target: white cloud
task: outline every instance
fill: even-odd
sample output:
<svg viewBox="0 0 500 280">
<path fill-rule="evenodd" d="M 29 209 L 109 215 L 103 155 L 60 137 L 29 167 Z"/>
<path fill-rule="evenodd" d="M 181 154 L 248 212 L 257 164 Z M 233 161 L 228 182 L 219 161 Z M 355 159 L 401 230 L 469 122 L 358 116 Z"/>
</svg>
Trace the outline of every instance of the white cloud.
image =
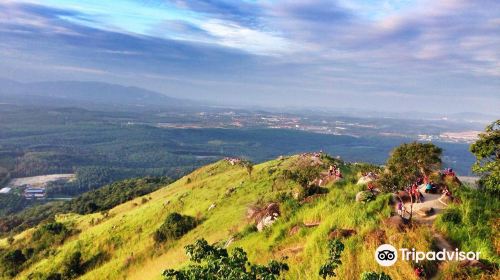
<svg viewBox="0 0 500 280">
<path fill-rule="evenodd" d="M 209 20 L 201 24 L 200 27 L 210 34 L 219 39 L 215 41 L 215 43 L 228 47 L 240 49 L 252 53 L 263 55 L 279 55 L 287 53 L 291 53 L 295 51 L 293 46 L 294 44 L 285 38 L 273 33 L 249 28 L 241 26 L 235 23 L 215 19 L 213 20 Z"/>
</svg>

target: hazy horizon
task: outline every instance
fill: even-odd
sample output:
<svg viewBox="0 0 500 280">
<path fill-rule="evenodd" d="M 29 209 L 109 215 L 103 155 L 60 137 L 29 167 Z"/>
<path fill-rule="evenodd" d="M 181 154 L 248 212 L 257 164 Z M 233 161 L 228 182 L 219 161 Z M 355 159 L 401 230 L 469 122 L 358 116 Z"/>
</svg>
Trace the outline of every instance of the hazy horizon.
<svg viewBox="0 0 500 280">
<path fill-rule="evenodd" d="M 385 1 L 379 4 L 368 1 L 188 1 L 100 1 L 10 0 L 0 4 L 0 77 L 23 82 L 68 80 L 73 81 L 97 81 L 152 90 L 173 97 L 212 102 L 224 105 L 258 106 L 268 108 L 330 108 L 334 110 L 351 108 L 384 112 L 433 112 L 440 114 L 467 112 L 497 114 L 500 107 L 500 60 L 498 48 L 500 44 L 500 3 L 493 1 Z"/>
</svg>

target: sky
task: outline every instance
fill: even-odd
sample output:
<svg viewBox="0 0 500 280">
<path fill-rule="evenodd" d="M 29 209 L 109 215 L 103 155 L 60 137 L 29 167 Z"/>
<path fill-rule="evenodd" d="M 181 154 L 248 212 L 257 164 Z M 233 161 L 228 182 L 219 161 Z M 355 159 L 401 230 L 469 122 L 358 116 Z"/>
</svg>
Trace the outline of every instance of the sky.
<svg viewBox="0 0 500 280">
<path fill-rule="evenodd" d="M 24 82 L 65 80 L 98 81 L 142 87 L 172 96 L 233 105 L 252 105 L 289 108 L 353 108 L 393 112 L 411 111 L 452 113 L 473 112 L 500 115 L 500 1 L 472 0 L 413 1 L 409 0 L 267 0 L 190 0 L 105 0 L 2 0 L 0 4 L 0 77 Z"/>
</svg>

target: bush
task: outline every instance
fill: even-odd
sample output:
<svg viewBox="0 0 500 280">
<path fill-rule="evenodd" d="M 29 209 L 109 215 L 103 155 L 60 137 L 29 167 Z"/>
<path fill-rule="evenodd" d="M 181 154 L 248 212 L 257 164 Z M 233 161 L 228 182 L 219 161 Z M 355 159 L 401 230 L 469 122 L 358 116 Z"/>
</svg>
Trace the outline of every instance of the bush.
<svg viewBox="0 0 500 280">
<path fill-rule="evenodd" d="M 273 280 L 278 279 L 281 272 L 289 270 L 288 265 L 284 263 L 275 261 L 270 261 L 267 266 L 253 264 L 249 263 L 246 252 L 240 248 L 235 248 L 230 255 L 226 249 L 216 246 L 209 245 L 205 239 L 199 239 L 195 243 L 185 247 L 186 253 L 189 257 L 191 262 L 196 263 L 179 270 L 168 269 L 163 272 L 164 279 L 171 280 L 196 279 L 242 279 L 255 280 L 260 279 Z"/>
<path fill-rule="evenodd" d="M 27 260 L 21 250 L 17 249 L 17 250 L 10 251 L 3 255 L 0 260 L 0 269 L 1 275 L 7 276 L 9 277 L 13 277 L 19 273 L 21 269 L 21 267 Z"/>
<path fill-rule="evenodd" d="M 377 273 L 372 271 L 370 272 L 363 272 L 361 275 L 361 280 L 391 280 L 391 277 L 383 272 L 379 273 Z"/>
<path fill-rule="evenodd" d="M 64 261 L 63 266 L 63 278 L 66 279 L 73 279 L 83 274 L 84 270 L 82 264 L 82 260 L 81 258 L 82 256 L 80 251 L 77 251 L 73 253 Z"/>
<path fill-rule="evenodd" d="M 197 226 L 197 222 L 196 219 L 190 216 L 181 215 L 181 214 L 175 212 L 168 215 L 165 221 L 155 233 L 154 236 L 154 240 L 158 243 L 164 242 L 170 240 L 175 240 L 179 238 Z"/>
<path fill-rule="evenodd" d="M 324 280 L 328 277 L 332 277 L 336 276 L 335 270 L 338 266 L 342 264 L 340 257 L 341 254 L 344 249 L 344 245 L 340 240 L 336 239 L 329 241 L 328 246 L 329 252 L 329 256 L 325 264 L 323 264 L 320 268 L 319 274 Z"/>
<path fill-rule="evenodd" d="M 449 208 L 451 209 L 448 209 L 442 214 L 441 219 L 443 222 L 450 223 L 457 225 L 461 223 L 462 222 L 462 218 L 461 214 L 459 210 L 454 208 Z"/>
</svg>

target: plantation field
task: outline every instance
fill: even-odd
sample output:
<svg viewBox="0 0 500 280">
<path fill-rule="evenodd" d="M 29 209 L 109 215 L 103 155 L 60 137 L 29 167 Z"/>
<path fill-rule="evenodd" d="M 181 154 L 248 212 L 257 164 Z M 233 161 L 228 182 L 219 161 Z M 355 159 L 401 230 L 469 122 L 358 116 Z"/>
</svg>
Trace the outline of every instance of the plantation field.
<svg viewBox="0 0 500 280">
<path fill-rule="evenodd" d="M 28 177 L 17 178 L 11 179 L 7 185 L 9 187 L 15 188 L 20 186 L 29 185 L 37 187 L 41 187 L 50 182 L 58 181 L 63 180 L 67 182 L 71 181 L 75 179 L 75 174 L 51 174 L 49 175 L 44 175 Z"/>
</svg>

